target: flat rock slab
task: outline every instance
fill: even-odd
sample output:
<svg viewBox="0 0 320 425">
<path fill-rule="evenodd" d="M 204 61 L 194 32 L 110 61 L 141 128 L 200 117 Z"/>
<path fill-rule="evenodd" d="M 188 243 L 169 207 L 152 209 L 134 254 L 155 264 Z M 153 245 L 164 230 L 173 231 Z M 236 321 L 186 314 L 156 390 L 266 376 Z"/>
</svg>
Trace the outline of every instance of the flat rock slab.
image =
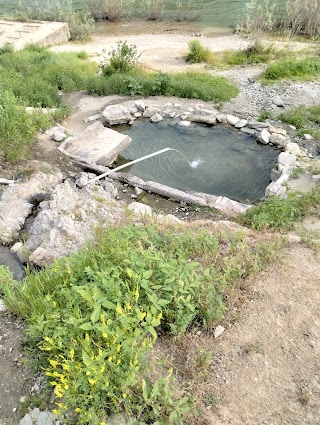
<svg viewBox="0 0 320 425">
<path fill-rule="evenodd" d="M 63 153 L 77 160 L 90 164 L 96 164 L 106 166 L 112 164 L 120 152 L 130 144 L 132 140 L 129 136 L 121 134 L 111 129 L 104 127 L 102 123 L 98 121 L 88 127 L 81 133 L 76 136 L 69 138 L 60 145 L 59 150 Z"/>
</svg>

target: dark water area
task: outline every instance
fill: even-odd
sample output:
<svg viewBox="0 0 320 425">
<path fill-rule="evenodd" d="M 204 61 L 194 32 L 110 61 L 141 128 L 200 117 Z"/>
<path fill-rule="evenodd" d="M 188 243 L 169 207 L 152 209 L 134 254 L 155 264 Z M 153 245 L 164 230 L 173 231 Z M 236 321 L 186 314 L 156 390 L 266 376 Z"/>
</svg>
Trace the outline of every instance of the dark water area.
<svg viewBox="0 0 320 425">
<path fill-rule="evenodd" d="M 198 125 L 190 129 L 183 129 L 166 120 L 154 125 L 147 120 L 137 120 L 131 127 L 123 126 L 117 130 L 132 137 L 132 142 L 122 153 L 116 165 L 119 165 L 168 147 L 179 150 L 188 160 L 177 152 L 171 151 L 135 164 L 124 170 L 147 181 L 154 181 L 181 190 L 202 192 L 215 195 L 222 195 L 243 202 L 255 202 L 264 196 L 265 190 L 270 181 L 271 170 L 277 161 L 279 151 L 272 147 L 258 144 L 254 138 L 227 126 L 219 125 L 212 128 Z"/>
<path fill-rule="evenodd" d="M 182 0 L 180 11 L 177 10 L 177 0 L 164 0 L 163 19 L 174 20 L 179 16 L 182 18 L 196 18 L 203 26 L 225 28 L 233 26 L 241 21 L 245 4 L 248 0 Z M 0 15 L 15 16 L 16 12 L 19 7 L 19 3 L 26 7 L 35 3 L 35 0 L 0 0 Z M 145 17 L 145 8 L 140 0 L 134 0 L 126 10 L 129 16 L 141 18 Z M 88 3 L 84 0 L 73 0 L 74 7 L 79 10 L 85 8 Z M 46 0 L 43 7 L 44 7 L 48 0 Z"/>
<path fill-rule="evenodd" d="M 10 252 L 10 248 L 3 246 L 0 245 L 0 265 L 2 265 L 8 267 L 11 271 L 13 275 L 13 277 L 17 280 L 22 280 L 25 276 L 25 271 L 23 266 L 16 255 Z"/>
</svg>

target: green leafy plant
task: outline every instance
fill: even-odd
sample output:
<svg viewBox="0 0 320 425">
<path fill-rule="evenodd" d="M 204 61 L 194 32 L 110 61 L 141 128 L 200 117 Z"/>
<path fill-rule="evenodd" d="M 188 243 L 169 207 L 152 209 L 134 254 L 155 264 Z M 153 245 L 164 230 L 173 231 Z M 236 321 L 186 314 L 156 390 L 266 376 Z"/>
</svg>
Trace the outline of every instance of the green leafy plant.
<svg viewBox="0 0 320 425">
<path fill-rule="evenodd" d="M 5 303 L 11 310 L 26 319 L 28 323 L 28 350 L 35 357 L 37 366 L 44 370 L 54 390 L 56 409 L 57 413 L 67 411 L 75 417 L 76 423 L 94 425 L 102 423 L 110 413 L 123 412 L 132 417 L 139 423 L 180 424 L 184 415 L 191 409 L 190 399 L 174 380 L 171 371 L 163 371 L 161 376 L 150 373 L 150 365 L 146 359 L 146 354 L 153 346 L 158 336 L 180 336 L 194 324 L 210 328 L 223 317 L 226 307 L 223 298 L 236 287 L 239 279 L 260 268 L 269 257 L 269 248 L 260 243 L 253 247 L 248 245 L 242 235 L 231 236 L 224 244 L 213 234 L 208 233 L 207 229 L 194 231 L 190 229 L 161 227 L 147 223 L 142 227 L 131 226 L 109 229 L 107 233 L 98 233 L 95 242 L 72 256 L 55 262 L 51 268 L 29 274 L 23 282 L 14 282 L 6 271 L 0 273 L 0 289 L 4 294 Z M 206 365 L 212 360 L 209 352 L 199 351 L 195 360 L 198 366 Z"/>
<path fill-rule="evenodd" d="M 280 80 L 285 79 L 296 79 L 309 80 L 316 79 L 320 74 L 320 60 L 317 58 L 305 58 L 303 59 L 285 59 L 276 61 L 268 66 L 264 73 L 262 75 L 262 79 L 267 82 L 271 82 Z"/>
<path fill-rule="evenodd" d="M 189 48 L 189 52 L 186 58 L 186 61 L 191 63 L 195 63 L 208 62 L 209 57 L 211 52 L 210 53 L 210 49 L 204 47 L 198 39 L 193 40 L 188 43 Z"/>
<path fill-rule="evenodd" d="M 129 44 L 125 41 L 119 41 L 116 47 L 111 50 L 108 55 L 109 57 L 109 62 L 107 65 L 103 63 L 101 67 L 103 75 L 107 77 L 113 74 L 117 73 L 126 74 L 132 71 L 137 65 L 140 56 L 135 45 Z"/>
</svg>

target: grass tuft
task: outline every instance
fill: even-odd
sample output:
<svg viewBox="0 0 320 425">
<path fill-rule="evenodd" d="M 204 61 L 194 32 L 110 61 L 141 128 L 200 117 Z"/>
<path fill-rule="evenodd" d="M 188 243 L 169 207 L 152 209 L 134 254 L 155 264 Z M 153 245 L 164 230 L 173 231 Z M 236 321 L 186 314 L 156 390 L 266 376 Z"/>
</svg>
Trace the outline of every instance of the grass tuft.
<svg viewBox="0 0 320 425">
<path fill-rule="evenodd" d="M 311 80 L 319 78 L 320 74 L 320 58 L 306 58 L 304 59 L 287 59 L 279 60 L 269 65 L 265 71 L 262 75 L 262 79 L 266 82 L 272 82 L 287 79 Z"/>
</svg>

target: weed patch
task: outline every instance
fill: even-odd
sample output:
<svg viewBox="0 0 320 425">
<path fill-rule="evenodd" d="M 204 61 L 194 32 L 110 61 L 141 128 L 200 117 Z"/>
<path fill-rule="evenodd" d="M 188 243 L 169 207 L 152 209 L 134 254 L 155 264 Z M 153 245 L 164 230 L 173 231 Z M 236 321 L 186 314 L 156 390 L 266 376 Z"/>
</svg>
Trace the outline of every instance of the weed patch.
<svg viewBox="0 0 320 425">
<path fill-rule="evenodd" d="M 275 61 L 274 63 L 270 64 L 262 75 L 262 79 L 266 82 L 272 82 L 281 80 L 286 79 L 293 79 L 308 80 L 317 79 L 320 75 L 320 58 L 306 58 L 304 59 L 287 59 Z"/>
<path fill-rule="evenodd" d="M 14 282 L 3 267 L 0 272 L 0 287 L 4 294 L 6 306 L 27 320 L 29 345 L 39 368 L 43 368 L 54 391 L 57 412 L 69 411 L 76 423 L 96 425 L 106 420 L 107 415 L 117 412 L 124 412 L 135 419 L 137 424 L 182 424 L 183 416 L 191 410 L 190 396 L 176 384 L 171 370 L 163 371 L 162 376 L 153 379 L 146 357 L 158 337 L 182 336 L 193 325 L 210 328 L 223 317 L 226 309 L 226 300 L 241 279 L 254 271 L 260 270 L 269 257 L 269 247 L 256 242 L 249 245 L 243 236 L 224 237 L 223 241 L 207 231 L 178 228 L 174 229 L 147 224 L 143 227 L 128 226 L 109 230 L 107 234 L 99 234 L 94 244 L 69 258 L 59 260 L 50 268 L 27 276 L 24 282 Z M 191 370 L 206 367 L 211 361 L 211 353 L 199 349 L 190 363 Z"/>
<path fill-rule="evenodd" d="M 292 229 L 295 223 L 301 221 L 305 215 L 311 212 L 320 205 L 320 191 L 316 189 L 308 193 L 300 195 L 296 194 L 290 194 L 286 199 L 282 200 L 276 197 L 272 197 L 265 202 L 255 206 L 248 210 L 245 214 L 241 216 L 240 221 L 243 224 L 248 225 L 255 229 L 259 230 L 263 229 L 286 230 Z"/>
<path fill-rule="evenodd" d="M 298 135 L 309 134 L 313 135 L 315 138 L 319 138 L 320 111 L 320 105 L 317 105 L 309 107 L 303 107 L 301 106 L 282 113 L 277 117 L 282 121 L 295 126 L 298 130 Z"/>
</svg>

